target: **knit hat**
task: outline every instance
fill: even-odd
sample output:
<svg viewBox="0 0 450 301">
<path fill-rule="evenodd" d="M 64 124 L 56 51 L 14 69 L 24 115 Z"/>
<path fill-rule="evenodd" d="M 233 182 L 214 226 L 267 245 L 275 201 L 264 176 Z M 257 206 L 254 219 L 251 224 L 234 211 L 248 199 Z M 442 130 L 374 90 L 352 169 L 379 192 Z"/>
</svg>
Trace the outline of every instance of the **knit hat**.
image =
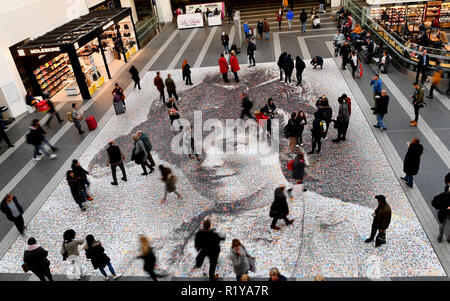
<svg viewBox="0 0 450 301">
<path fill-rule="evenodd" d="M 386 203 L 386 199 L 384 195 L 377 195 L 374 197 L 382 203 Z"/>
</svg>

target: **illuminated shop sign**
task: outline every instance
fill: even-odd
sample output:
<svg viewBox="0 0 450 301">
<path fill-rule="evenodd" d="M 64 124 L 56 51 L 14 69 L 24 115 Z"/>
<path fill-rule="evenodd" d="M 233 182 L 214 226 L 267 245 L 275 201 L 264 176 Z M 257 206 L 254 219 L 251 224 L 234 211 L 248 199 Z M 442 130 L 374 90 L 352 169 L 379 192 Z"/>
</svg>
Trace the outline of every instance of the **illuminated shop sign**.
<svg viewBox="0 0 450 301">
<path fill-rule="evenodd" d="M 22 49 L 18 49 L 18 54 L 19 56 L 34 55 L 38 55 L 50 53 L 55 52 L 59 52 L 61 51 L 60 47 L 47 47 L 45 48 L 40 48 Z"/>
</svg>

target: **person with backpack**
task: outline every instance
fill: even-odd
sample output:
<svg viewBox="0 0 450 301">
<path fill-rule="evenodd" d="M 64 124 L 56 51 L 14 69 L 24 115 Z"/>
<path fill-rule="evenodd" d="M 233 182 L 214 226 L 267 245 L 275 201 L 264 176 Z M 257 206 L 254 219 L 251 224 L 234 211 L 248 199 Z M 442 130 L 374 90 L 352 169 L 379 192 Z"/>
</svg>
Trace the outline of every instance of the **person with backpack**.
<svg viewBox="0 0 450 301">
<path fill-rule="evenodd" d="M 155 162 L 151 154 L 152 146 L 152 145 L 149 138 L 146 134 L 139 130 L 136 133 L 139 138 L 143 143 L 146 151 L 147 153 L 147 158 L 151 165 L 150 169 L 150 173 L 152 173 L 154 170 Z"/>
<path fill-rule="evenodd" d="M 33 161 L 38 161 L 42 159 L 41 151 L 51 159 L 54 159 L 59 155 L 55 154 L 50 154 L 46 151 L 42 145 L 43 142 L 48 145 L 53 152 L 56 152 L 58 149 L 49 143 L 49 142 L 45 137 L 46 132 L 40 126 L 39 119 L 34 119 L 30 127 L 30 132 L 26 136 L 26 142 L 34 146 Z"/>
<path fill-rule="evenodd" d="M 203 221 L 203 226 L 202 230 L 198 231 L 195 236 L 194 243 L 195 247 L 198 252 L 198 254 L 195 260 L 196 261 L 194 269 L 199 268 L 203 265 L 204 259 L 208 256 L 210 264 L 209 271 L 209 277 L 210 281 L 214 281 L 218 279 L 218 275 L 215 274 L 218 259 L 220 252 L 220 243 L 226 238 L 220 236 L 211 228 L 211 224 L 210 220 Z"/>
<path fill-rule="evenodd" d="M 106 281 L 109 279 L 104 269 L 107 265 L 112 275 L 114 280 L 116 280 L 122 276 L 121 274 L 116 274 L 111 262 L 110 258 L 105 254 L 105 251 L 100 241 L 96 241 L 92 234 L 86 236 L 85 242 L 87 243 L 83 246 L 83 250 L 85 250 L 86 258 L 91 260 L 91 263 L 94 269 L 98 269 L 103 276 Z"/>
<path fill-rule="evenodd" d="M 69 229 L 64 232 L 63 236 L 64 242 L 63 240 L 62 246 L 60 252 L 63 257 L 63 261 L 68 261 L 72 264 L 73 268 L 73 272 L 77 280 L 81 280 L 83 273 L 81 264 L 81 260 L 79 252 L 79 246 L 84 244 L 84 240 L 80 239 L 75 239 L 77 233 L 73 229 Z"/>
<path fill-rule="evenodd" d="M 306 66 L 303 60 L 298 56 L 297 55 L 296 60 L 295 66 L 296 72 L 297 86 L 299 86 L 301 84 L 302 80 L 302 74 L 304 70 L 305 68 L 306 70 Z"/>
<path fill-rule="evenodd" d="M 336 119 L 336 125 L 335 125 L 337 129 L 338 135 L 336 139 L 332 139 L 332 142 L 336 142 L 345 141 L 346 139 L 346 135 L 349 124 L 349 120 L 350 116 L 349 114 L 348 105 L 344 100 L 343 98 L 338 98 L 339 106 L 339 110 L 338 115 Z"/>
<path fill-rule="evenodd" d="M 270 25 L 268 21 L 267 21 L 265 17 L 263 20 L 263 30 L 265 34 L 266 37 L 265 40 L 266 41 L 268 42 L 270 37 L 269 33 L 270 31 Z"/>
<path fill-rule="evenodd" d="M 256 44 L 251 40 L 250 40 L 247 47 L 247 54 L 249 58 L 249 67 L 252 66 L 255 66 L 255 62 L 254 53 L 256 49 Z M 253 61 L 253 65 L 252 64 Z"/>
<path fill-rule="evenodd" d="M 289 53 L 285 59 L 284 64 L 285 78 L 285 82 L 286 84 L 289 80 L 289 84 L 291 84 L 291 78 L 294 67 L 294 63 L 291 57 L 291 53 L 290 55 Z"/>
<path fill-rule="evenodd" d="M 289 29 L 292 30 L 292 24 L 294 16 L 294 14 L 289 8 L 288 14 L 287 12 L 286 17 L 288 21 Z"/>
<path fill-rule="evenodd" d="M 281 25 L 283 17 L 283 10 L 281 7 L 276 13 L 276 19 L 279 25 L 279 30 L 281 30 Z"/>
<path fill-rule="evenodd" d="M 230 53 L 231 54 L 230 56 L 229 63 L 232 73 L 233 71 L 234 77 L 235 82 L 239 82 L 238 72 L 240 69 L 239 63 L 237 58 L 235 55 L 235 51 L 232 50 Z"/>
<path fill-rule="evenodd" d="M 326 130 L 326 124 L 320 112 L 316 111 L 314 114 L 314 121 L 313 121 L 311 130 L 312 134 L 312 148 L 311 152 L 308 152 L 308 154 L 314 154 L 316 149 L 316 145 L 318 148 L 316 153 L 320 153 L 321 147 L 321 140 Z"/>
<path fill-rule="evenodd" d="M 400 178 L 406 182 L 407 187 L 413 188 L 413 176 L 418 174 L 420 163 L 420 158 L 423 152 L 423 147 L 420 143 L 420 138 L 414 137 L 411 142 L 407 141 L 408 150 L 405 156 L 403 167 L 403 171 L 405 172 L 405 176 Z"/>
<path fill-rule="evenodd" d="M 161 201 L 161 205 L 162 204 L 166 201 L 167 194 L 173 192 L 178 196 L 178 200 L 183 198 L 181 194 L 175 189 L 177 189 L 176 187 L 177 177 L 172 173 L 171 169 L 162 165 L 159 165 L 159 167 L 162 177 L 161 179 L 163 183 L 164 181 L 165 186 L 165 190 L 164 195 Z"/>
<path fill-rule="evenodd" d="M 386 243 L 386 231 L 389 226 L 391 219 L 391 209 L 384 195 L 376 195 L 375 198 L 377 199 L 378 205 L 373 214 L 372 213 L 373 219 L 370 237 L 365 240 L 365 244 L 366 243 L 374 242 L 373 241 L 378 231 L 378 234 L 376 238 L 375 247 L 379 246 Z"/>
<path fill-rule="evenodd" d="M 416 82 L 413 83 L 414 91 L 414 95 L 409 97 L 413 99 L 412 104 L 413 104 L 415 117 L 411 122 L 410 126 L 415 128 L 418 124 L 419 114 L 419 110 L 425 106 L 424 99 L 424 88 L 421 86 Z"/>
<path fill-rule="evenodd" d="M 332 118 L 333 113 L 332 109 L 329 105 L 328 99 L 326 97 L 322 97 L 318 102 L 317 106 L 318 108 L 317 112 L 322 115 L 322 119 L 325 121 L 326 125 L 326 129 L 324 133 L 323 132 L 323 137 L 326 141 L 327 135 Z"/>
<path fill-rule="evenodd" d="M 223 53 L 221 53 L 221 55 L 218 61 L 219 65 L 220 72 L 222 75 L 223 79 L 225 83 L 229 83 L 228 76 L 228 72 L 229 68 L 227 60 L 225 58 Z"/>
<path fill-rule="evenodd" d="M 432 205 L 438 212 L 437 216 L 439 223 L 439 233 L 437 239 L 438 242 L 441 243 L 443 239 L 444 229 L 446 225 L 450 219 L 450 192 L 447 190 L 435 196 L 432 201 Z M 450 243 L 450 234 L 447 238 L 448 243 Z M 448 182 L 450 182 L 450 172 L 446 178 L 449 177 Z"/>
<path fill-rule="evenodd" d="M 286 198 L 285 192 L 286 184 L 282 184 L 274 190 L 274 200 L 270 208 L 269 216 L 273 219 L 270 228 L 274 230 L 280 230 L 281 228 L 275 225 L 279 219 L 284 219 L 286 226 L 293 225 L 294 219 L 290 220 L 286 217 L 289 215 L 289 209 Z"/>
<path fill-rule="evenodd" d="M 283 52 L 279 57 L 277 64 L 279 68 L 280 74 L 280 81 L 284 80 L 283 79 L 283 71 L 285 68 L 285 58 L 287 57 L 287 53 L 285 52 Z"/>
<path fill-rule="evenodd" d="M 308 18 L 307 16 L 307 12 L 306 14 L 305 9 L 302 9 L 301 13 L 300 14 L 299 19 L 301 23 L 302 28 L 302 32 L 306 32 L 306 23 Z"/>
<path fill-rule="evenodd" d="M 160 74 L 159 70 L 156 74 L 156 76 L 154 79 L 154 84 L 157 88 L 157 89 L 160 93 L 160 97 L 159 99 L 163 101 L 163 104 L 165 104 L 165 95 L 164 88 L 165 88 L 163 80 L 160 75 Z"/>
<path fill-rule="evenodd" d="M 23 255 L 23 259 L 24 265 L 23 264 L 24 271 L 30 270 L 38 277 L 40 281 L 46 281 L 46 277 L 49 281 L 53 281 L 52 275 L 50 269 L 50 262 L 47 258 L 49 252 L 38 245 L 36 240 L 34 237 L 30 237 L 27 241 L 27 245 Z"/>
<path fill-rule="evenodd" d="M 75 158 L 72 162 L 71 168 L 74 174 L 75 178 L 79 181 L 82 186 L 82 192 L 84 196 L 87 200 L 92 201 L 93 199 L 87 192 L 87 187 L 89 187 L 90 183 L 87 178 L 87 175 L 89 175 L 89 172 L 84 169 L 76 159 Z"/>
<path fill-rule="evenodd" d="M 78 131 L 80 135 L 84 134 L 84 130 L 83 132 L 81 128 L 81 123 L 80 121 L 84 119 L 83 114 L 77 110 L 77 105 L 78 104 L 74 103 L 72 105 L 72 110 L 71 114 L 74 125 Z M 70 118 L 69 121 L 71 121 Z"/>
</svg>

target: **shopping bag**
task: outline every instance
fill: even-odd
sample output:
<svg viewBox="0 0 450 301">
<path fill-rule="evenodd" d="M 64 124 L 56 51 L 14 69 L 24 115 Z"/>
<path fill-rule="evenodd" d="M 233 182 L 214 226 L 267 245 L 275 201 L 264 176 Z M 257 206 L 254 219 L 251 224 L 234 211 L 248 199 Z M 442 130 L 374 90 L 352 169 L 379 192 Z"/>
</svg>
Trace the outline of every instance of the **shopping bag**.
<svg viewBox="0 0 450 301">
<path fill-rule="evenodd" d="M 248 257 L 249 268 L 249 272 L 250 271 L 254 273 L 258 272 L 257 271 L 256 263 L 256 259 L 254 258 Z"/>
</svg>

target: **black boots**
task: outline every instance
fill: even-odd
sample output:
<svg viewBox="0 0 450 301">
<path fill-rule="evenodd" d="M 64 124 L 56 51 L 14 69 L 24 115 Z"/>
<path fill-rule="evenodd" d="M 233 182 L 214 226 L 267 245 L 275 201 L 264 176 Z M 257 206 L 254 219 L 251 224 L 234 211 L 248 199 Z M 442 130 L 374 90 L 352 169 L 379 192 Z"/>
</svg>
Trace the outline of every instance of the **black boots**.
<svg viewBox="0 0 450 301">
<path fill-rule="evenodd" d="M 381 245 L 386 243 L 386 238 L 385 240 L 386 234 L 384 233 L 379 233 L 377 237 L 376 238 L 375 247 L 381 246 Z"/>
</svg>

